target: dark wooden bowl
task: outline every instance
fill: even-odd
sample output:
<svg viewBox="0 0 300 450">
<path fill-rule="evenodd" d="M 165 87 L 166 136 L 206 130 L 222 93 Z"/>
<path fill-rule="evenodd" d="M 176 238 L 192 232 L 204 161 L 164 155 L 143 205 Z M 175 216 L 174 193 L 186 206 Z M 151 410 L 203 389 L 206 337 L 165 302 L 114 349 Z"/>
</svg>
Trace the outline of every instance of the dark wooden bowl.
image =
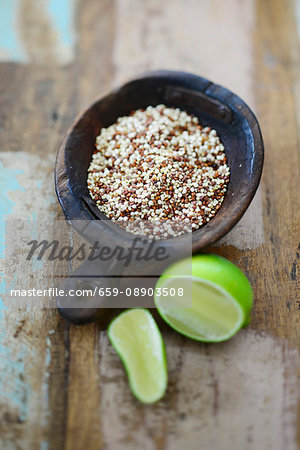
<svg viewBox="0 0 300 450">
<path fill-rule="evenodd" d="M 101 129 L 114 123 L 118 117 L 128 115 L 132 110 L 162 103 L 171 106 L 178 107 L 196 115 L 202 125 L 215 128 L 224 145 L 231 173 L 227 194 L 221 208 L 211 221 L 192 233 L 192 251 L 196 252 L 215 242 L 226 234 L 240 219 L 248 207 L 258 187 L 263 167 L 264 151 L 263 141 L 258 121 L 247 105 L 237 96 L 226 89 L 198 76 L 182 72 L 156 71 L 144 75 L 128 83 L 91 105 L 79 118 L 69 130 L 59 149 L 55 169 L 55 183 L 57 196 L 67 219 L 72 221 L 77 220 L 94 220 L 88 227 L 79 226 L 78 231 L 88 240 L 95 240 L 95 235 L 105 233 L 125 239 L 126 233 L 110 221 L 100 212 L 89 196 L 87 185 L 87 171 L 95 146 L 95 140 Z M 164 244 L 180 250 L 186 245 L 186 235 L 166 240 Z"/>
</svg>

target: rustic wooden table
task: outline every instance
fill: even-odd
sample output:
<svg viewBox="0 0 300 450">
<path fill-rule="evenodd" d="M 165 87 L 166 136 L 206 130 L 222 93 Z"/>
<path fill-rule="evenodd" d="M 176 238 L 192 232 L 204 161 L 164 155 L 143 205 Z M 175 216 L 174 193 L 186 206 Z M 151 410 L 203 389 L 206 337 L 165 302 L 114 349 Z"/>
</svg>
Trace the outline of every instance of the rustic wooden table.
<svg viewBox="0 0 300 450">
<path fill-rule="evenodd" d="M 96 97 L 145 70 L 161 68 L 183 70 L 198 74 L 225 86 L 241 96 L 254 110 L 261 125 L 266 149 L 264 173 L 261 186 L 248 212 L 231 233 L 210 250 L 228 258 L 246 272 L 254 287 L 255 303 L 250 326 L 228 342 L 217 345 L 205 345 L 186 339 L 170 330 L 164 334 L 169 365 L 169 386 L 165 398 L 154 406 L 142 406 L 130 394 L 124 370 L 106 335 L 97 324 L 80 327 L 67 324 L 54 309 L 24 309 L 13 312 L 3 306 L 0 317 L 0 449 L 7 449 L 182 449 L 252 449 L 293 450 L 299 443 L 299 384 L 300 298 L 299 294 L 300 246 L 299 148 L 300 132 L 300 54 L 299 49 L 300 5 L 287 0 L 167 0 L 94 0 L 62 1 L 13 0 L 0 6 L 0 68 L 1 216 L 2 222 L 8 218 L 63 217 L 54 193 L 53 170 L 57 146 L 76 115 Z M 36 288 L 36 279 L 27 282 Z"/>
</svg>

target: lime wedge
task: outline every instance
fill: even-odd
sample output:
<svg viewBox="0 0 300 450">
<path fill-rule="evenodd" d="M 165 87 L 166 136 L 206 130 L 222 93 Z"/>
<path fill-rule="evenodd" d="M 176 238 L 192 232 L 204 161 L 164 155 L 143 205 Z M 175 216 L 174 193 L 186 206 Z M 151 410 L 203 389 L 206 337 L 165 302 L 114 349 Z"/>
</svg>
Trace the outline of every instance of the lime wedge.
<svg viewBox="0 0 300 450">
<path fill-rule="evenodd" d="M 253 299 L 251 286 L 247 278 L 239 268 L 229 261 L 219 256 L 210 254 L 203 254 L 182 260 L 169 267 L 162 275 L 156 285 L 154 300 L 159 313 L 170 326 L 180 333 L 193 339 L 205 342 L 220 342 L 230 338 L 249 322 Z"/>
<path fill-rule="evenodd" d="M 149 404 L 157 401 L 164 395 L 167 384 L 167 365 L 164 345 L 161 334 L 155 321 L 149 311 L 145 309 L 131 309 L 122 313 L 112 321 L 108 329 L 108 336 L 113 346 L 119 355 L 125 367 L 128 377 L 130 386 L 133 393 L 141 402 Z"/>
</svg>

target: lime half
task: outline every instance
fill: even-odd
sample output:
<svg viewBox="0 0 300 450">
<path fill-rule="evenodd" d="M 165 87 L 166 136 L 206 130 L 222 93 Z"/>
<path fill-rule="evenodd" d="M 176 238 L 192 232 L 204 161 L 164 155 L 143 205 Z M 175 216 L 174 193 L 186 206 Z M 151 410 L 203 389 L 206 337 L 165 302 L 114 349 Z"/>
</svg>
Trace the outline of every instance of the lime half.
<svg viewBox="0 0 300 450">
<path fill-rule="evenodd" d="M 143 403 L 153 403 L 157 401 L 164 395 L 167 384 L 167 365 L 164 345 L 161 334 L 155 321 L 149 311 L 144 309 L 131 309 L 122 313 L 112 321 L 108 329 L 108 336 L 113 346 L 119 355 L 125 367 L 133 394 Z"/>
<path fill-rule="evenodd" d="M 239 268 L 229 261 L 219 256 L 210 254 L 203 254 L 182 260 L 169 267 L 162 275 L 157 283 L 154 298 L 157 309 L 164 320 L 177 331 L 193 339 L 206 342 L 219 342 L 229 339 L 244 326 L 248 325 L 253 301 L 253 296 L 251 286 L 247 278 Z"/>
</svg>

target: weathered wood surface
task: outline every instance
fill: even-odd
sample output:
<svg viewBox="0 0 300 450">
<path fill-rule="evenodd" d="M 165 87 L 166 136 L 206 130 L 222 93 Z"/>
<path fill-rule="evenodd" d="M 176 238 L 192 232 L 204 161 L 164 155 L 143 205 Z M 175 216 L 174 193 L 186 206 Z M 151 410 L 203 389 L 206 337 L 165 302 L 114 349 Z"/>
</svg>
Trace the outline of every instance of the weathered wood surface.
<svg viewBox="0 0 300 450">
<path fill-rule="evenodd" d="M 65 42 L 44 1 L 21 0 L 10 3 L 18 8 L 16 25 L 22 49 L 0 50 L 0 117 L 2 218 L 61 217 L 53 187 L 53 166 L 58 143 L 76 115 L 96 97 L 144 70 L 163 68 L 191 71 L 226 86 L 246 100 L 256 113 L 261 125 L 266 149 L 265 167 L 261 187 L 251 207 L 237 227 L 219 245 L 210 250 L 228 257 L 247 273 L 254 287 L 255 303 L 251 325 L 229 342 L 218 345 L 202 345 L 184 338 L 164 328 L 170 380 L 166 397 L 155 406 L 143 406 L 132 398 L 121 363 L 98 324 L 81 327 L 66 324 L 54 309 L 1 310 L 0 347 L 0 448 L 7 449 L 171 449 L 297 449 L 299 444 L 299 367 L 300 317 L 299 302 L 300 204 L 299 189 L 300 81 L 299 22 L 297 27 L 296 2 L 275 0 L 184 1 L 84 0 L 76 2 L 75 17 L 76 44 L 73 38 Z M 36 287 L 39 280 L 27 280 L 28 286 Z M 72 13 L 61 7 L 61 14 Z"/>
</svg>

